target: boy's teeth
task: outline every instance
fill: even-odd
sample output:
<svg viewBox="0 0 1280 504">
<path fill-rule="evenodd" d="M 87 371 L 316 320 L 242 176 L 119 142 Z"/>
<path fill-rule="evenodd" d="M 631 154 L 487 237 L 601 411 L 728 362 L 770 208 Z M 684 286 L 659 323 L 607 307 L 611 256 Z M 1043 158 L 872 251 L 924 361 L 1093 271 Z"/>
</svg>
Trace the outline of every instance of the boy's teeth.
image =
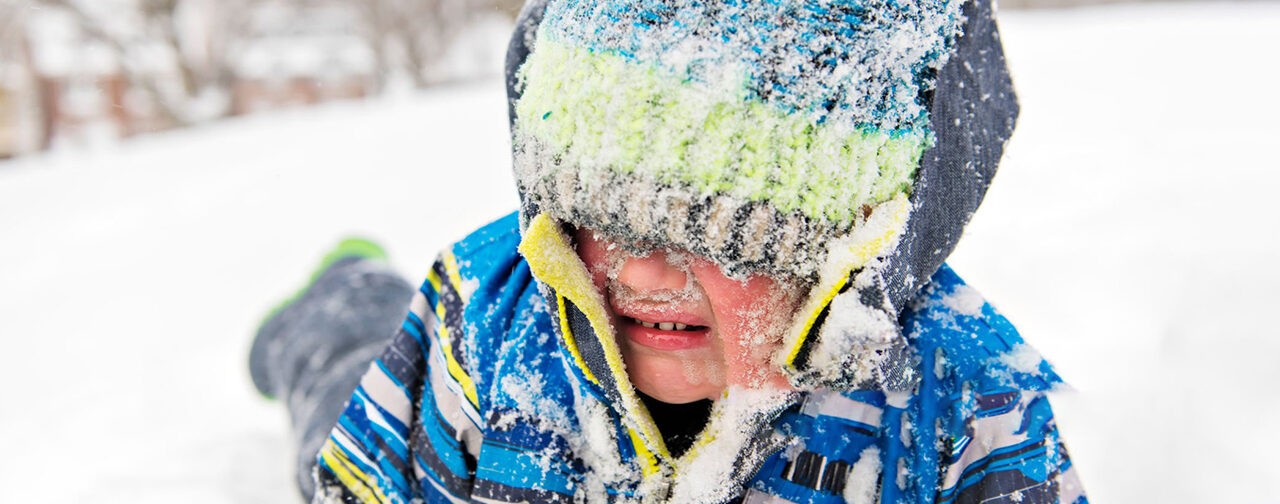
<svg viewBox="0 0 1280 504">
<path fill-rule="evenodd" d="M 647 328 L 655 328 L 668 331 L 673 330 L 685 330 L 689 327 L 687 324 L 667 322 L 657 323 L 649 322 L 637 319 L 636 322 Z"/>
</svg>

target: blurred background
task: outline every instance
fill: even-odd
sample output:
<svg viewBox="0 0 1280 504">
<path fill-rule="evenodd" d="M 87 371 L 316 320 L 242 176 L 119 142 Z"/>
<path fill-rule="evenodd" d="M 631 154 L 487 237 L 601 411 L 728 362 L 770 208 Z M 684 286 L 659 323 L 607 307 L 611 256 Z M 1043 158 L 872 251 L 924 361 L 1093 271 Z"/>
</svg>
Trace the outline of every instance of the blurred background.
<svg viewBox="0 0 1280 504">
<path fill-rule="evenodd" d="M 518 0 L 3 0 L 0 4 L 0 158 L 70 145 L 81 145 L 188 126 L 217 119 L 337 100 L 350 100 L 488 76 L 501 69 L 492 50 L 510 26 L 522 3 Z"/>
<path fill-rule="evenodd" d="M 292 442 L 284 408 L 255 394 L 244 367 L 250 341 L 265 311 L 299 287 L 325 250 L 345 234 L 360 233 L 386 244 L 395 267 L 417 283 L 440 248 L 516 207 L 501 71 L 506 42 L 520 1 L 499 0 L 0 0 L 0 447 L 0 502 L 298 502 L 292 479 Z M 1052 396 L 1065 439 L 1094 502 L 1280 502 L 1280 388 L 1280 332 L 1272 321 L 1280 299 L 1277 160 L 1280 2 L 1147 2 L 1004 0 L 1000 26 L 1023 112 L 991 191 L 950 263 L 1007 315 L 1073 386 Z"/>
</svg>

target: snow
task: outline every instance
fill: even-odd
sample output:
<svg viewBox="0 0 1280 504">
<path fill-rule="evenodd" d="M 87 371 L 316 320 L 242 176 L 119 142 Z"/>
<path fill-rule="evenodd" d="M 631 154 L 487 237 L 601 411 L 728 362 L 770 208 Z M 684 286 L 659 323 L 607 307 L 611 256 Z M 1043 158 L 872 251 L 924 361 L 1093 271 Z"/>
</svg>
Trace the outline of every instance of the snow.
<svg viewBox="0 0 1280 504">
<path fill-rule="evenodd" d="M 1280 4 L 1202 4 L 1119 6 L 1068 11 L 1006 12 L 1000 21 L 1023 112 L 998 176 L 950 262 L 959 274 L 997 306 L 1078 392 L 1052 397 L 1067 446 L 1087 492 L 1097 502 L 1280 502 L 1272 482 L 1280 481 L 1280 466 L 1271 455 L 1280 450 L 1279 334 L 1272 316 L 1278 303 L 1280 240 L 1271 223 L 1280 213 L 1273 144 L 1279 135 L 1280 97 L 1255 90 L 1255 83 L 1278 81 L 1280 74 L 1270 55 L 1280 44 Z"/>
<path fill-rule="evenodd" d="M 0 502 L 295 502 L 287 421 L 282 406 L 256 397 L 244 366 L 251 332 L 271 303 L 290 294 L 327 247 L 344 233 L 357 232 L 383 240 L 396 266 L 418 282 L 437 249 L 516 206 L 501 82 L 471 88 L 453 87 L 410 98 L 346 104 L 227 122 L 84 151 L 64 151 L 0 163 L 0 383 L 7 384 L 0 422 L 11 457 L 0 460 Z M 1280 4 L 1213 4 L 1100 7 L 1068 11 L 1004 12 L 1000 22 L 1024 111 L 1000 174 L 951 262 L 959 273 L 1011 320 L 1076 389 L 1053 397 L 1063 434 L 1086 488 L 1097 502 L 1278 502 L 1271 482 L 1280 481 L 1280 467 L 1270 455 L 1280 450 L 1280 395 L 1271 386 L 1280 381 L 1280 342 L 1270 320 L 1280 274 L 1270 263 L 1280 257 L 1280 239 L 1268 221 L 1280 214 L 1273 192 L 1278 180 L 1268 148 L 1279 135 L 1280 98 L 1257 84 L 1278 81 L 1270 50 L 1280 46 Z"/>
<path fill-rule="evenodd" d="M 852 289 L 833 298 L 828 321 L 822 325 L 821 334 L 811 355 L 811 366 L 826 380 L 835 381 L 840 377 L 848 375 L 856 383 L 873 378 L 884 360 L 884 351 L 901 338 L 894 322 L 884 311 L 867 307 L 859 301 L 856 290 Z"/>
<path fill-rule="evenodd" d="M 0 339 L 0 382 L 6 384 L 5 405 L 0 412 L 6 447 L 24 455 L 0 460 L 0 502 L 110 502 L 275 503 L 296 501 L 284 407 L 257 397 L 244 367 L 252 332 L 272 303 L 287 297 L 340 235 L 356 232 L 379 239 L 389 248 L 395 265 L 418 283 L 438 250 L 483 223 L 507 213 L 518 204 L 508 171 L 509 155 L 502 83 L 491 81 L 476 89 L 455 88 L 409 100 L 333 105 L 316 110 L 225 122 L 92 151 L 66 151 L 0 164 Z M 458 187 L 490 187 L 480 199 Z"/>
<path fill-rule="evenodd" d="M 921 87 L 932 86 L 919 76 L 921 67 L 940 68 L 949 53 L 940 49 L 951 43 L 961 21 L 961 1 L 921 2 L 902 9 L 892 2 L 747 2 L 710 6 L 695 2 L 678 2 L 657 6 L 638 0 L 620 0 L 608 3 L 567 1 L 550 4 L 539 35 L 549 42 L 585 46 L 627 55 L 627 59 L 656 64 L 690 81 L 713 88 L 729 83 L 730 89 L 707 92 L 703 98 L 738 96 L 739 79 L 748 79 L 747 89 L 785 110 L 810 112 L 815 124 L 871 125 L 900 133 L 914 129 L 925 115 L 915 99 Z M 855 18 L 858 22 L 839 27 L 829 20 Z M 840 36 L 840 29 L 847 29 L 855 36 Z"/>
<path fill-rule="evenodd" d="M 726 390 L 724 398 L 715 402 L 709 421 L 698 443 L 676 462 L 675 472 L 682 476 L 673 481 L 669 501 L 695 504 L 702 503 L 725 502 L 739 490 L 725 482 L 745 482 L 744 468 L 758 468 L 765 460 L 759 450 L 768 447 L 779 449 L 791 441 L 777 434 L 765 435 L 760 429 L 798 400 L 797 394 L 789 391 L 768 389 L 751 389 L 730 385 Z M 751 443 L 762 436 L 768 438 L 764 443 Z M 754 444 L 765 446 L 750 447 Z"/>
<path fill-rule="evenodd" d="M 1015 345 L 1008 353 L 1001 355 L 1000 359 L 1002 363 L 1010 369 L 1018 372 L 1035 375 L 1039 373 L 1040 364 L 1044 359 L 1036 349 L 1030 345 L 1021 343 Z"/>
<path fill-rule="evenodd" d="M 942 304 L 959 314 L 977 317 L 982 316 L 982 308 L 986 301 L 979 291 L 967 285 L 959 285 L 952 292 L 941 299 Z"/>
<path fill-rule="evenodd" d="M 608 486 L 622 486 L 635 478 L 635 469 L 633 465 L 623 463 L 616 449 L 618 445 L 608 407 L 603 403 L 593 397 L 582 397 L 575 388 L 575 411 L 582 424 L 582 436 L 566 436 L 570 442 L 577 442 L 582 444 L 574 447 L 576 452 L 582 454 L 585 462 L 596 469 L 584 483 L 587 488 L 587 494 L 594 500 L 607 495 Z"/>
<path fill-rule="evenodd" d="M 849 470 L 844 488 L 843 495 L 845 502 L 852 504 L 875 504 L 882 466 L 880 450 L 874 446 L 869 446 L 860 453 L 859 458 Z"/>
</svg>

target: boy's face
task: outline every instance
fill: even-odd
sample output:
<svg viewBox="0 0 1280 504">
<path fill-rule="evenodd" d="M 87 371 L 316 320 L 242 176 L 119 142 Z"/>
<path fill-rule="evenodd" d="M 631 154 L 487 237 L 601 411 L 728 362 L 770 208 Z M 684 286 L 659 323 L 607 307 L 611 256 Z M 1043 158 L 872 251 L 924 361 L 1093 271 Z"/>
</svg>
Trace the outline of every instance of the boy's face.
<svg viewBox="0 0 1280 504">
<path fill-rule="evenodd" d="M 580 228 L 575 233 L 576 250 L 586 265 L 598 290 L 602 291 L 618 335 L 618 343 L 632 383 L 644 394 L 667 403 L 686 403 L 702 399 L 719 399 L 726 386 L 787 389 L 790 385 L 777 367 L 769 362 L 799 305 L 800 289 L 765 276 L 753 276 L 739 281 L 726 276 L 720 268 L 706 259 L 682 251 L 658 250 L 640 256 L 592 231 Z"/>
</svg>

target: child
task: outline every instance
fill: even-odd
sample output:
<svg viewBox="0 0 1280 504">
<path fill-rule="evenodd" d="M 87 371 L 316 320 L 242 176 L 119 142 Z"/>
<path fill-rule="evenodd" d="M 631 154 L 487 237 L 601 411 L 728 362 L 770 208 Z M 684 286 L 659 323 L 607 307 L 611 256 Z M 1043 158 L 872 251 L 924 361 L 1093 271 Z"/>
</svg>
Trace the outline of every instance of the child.
<svg viewBox="0 0 1280 504">
<path fill-rule="evenodd" d="M 307 290 L 268 321 L 255 341 L 253 377 L 265 394 L 287 396 L 305 459 L 316 453 L 314 500 L 322 502 L 1026 502 L 1085 502 L 1043 393 L 1061 380 L 986 301 L 942 263 L 986 191 L 1018 112 L 988 0 L 844 1 L 551 0 L 525 7 L 508 59 L 516 179 L 523 200 L 520 212 L 489 225 L 443 252 L 410 304 L 410 312 L 387 348 L 372 321 L 408 294 L 366 242 L 347 242 L 336 251 Z M 333 390 L 349 390 L 374 348 L 381 349 L 333 426 L 338 409 Z"/>
</svg>

